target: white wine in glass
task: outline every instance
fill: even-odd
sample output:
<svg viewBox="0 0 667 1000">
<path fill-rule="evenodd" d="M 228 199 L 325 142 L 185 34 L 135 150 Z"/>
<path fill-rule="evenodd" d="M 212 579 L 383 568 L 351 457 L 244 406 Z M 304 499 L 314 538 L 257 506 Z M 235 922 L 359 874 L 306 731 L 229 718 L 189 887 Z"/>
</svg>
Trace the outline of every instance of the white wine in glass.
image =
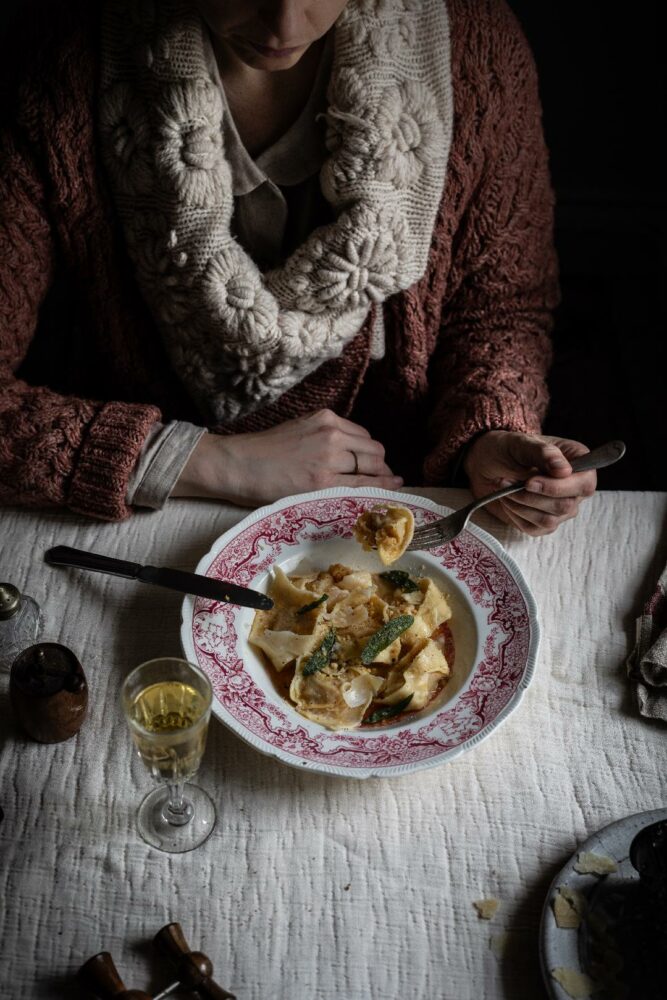
<svg viewBox="0 0 667 1000">
<path fill-rule="evenodd" d="M 127 677 L 122 688 L 123 709 L 137 750 L 148 770 L 162 784 L 146 796 L 138 809 L 138 830 L 146 842 L 166 852 L 181 853 L 195 848 L 206 840 L 214 828 L 216 817 L 215 807 L 207 793 L 197 786 L 188 783 L 198 770 L 204 751 L 212 700 L 212 690 L 208 678 L 196 667 L 179 658 L 157 658 L 135 668 Z"/>
</svg>

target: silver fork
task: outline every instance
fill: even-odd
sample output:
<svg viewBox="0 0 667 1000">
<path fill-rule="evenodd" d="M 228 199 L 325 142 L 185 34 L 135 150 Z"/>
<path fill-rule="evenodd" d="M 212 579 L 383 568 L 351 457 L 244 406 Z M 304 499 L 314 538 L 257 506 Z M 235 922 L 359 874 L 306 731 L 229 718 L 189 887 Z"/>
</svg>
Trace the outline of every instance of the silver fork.
<svg viewBox="0 0 667 1000">
<path fill-rule="evenodd" d="M 407 546 L 407 551 L 433 548 L 451 541 L 464 530 L 471 515 L 481 507 L 493 501 L 523 490 L 525 480 L 477 499 L 446 517 L 419 528 L 415 530 L 411 543 Z M 570 464 L 574 472 L 578 472 L 605 467 L 618 461 L 625 453 L 625 444 L 620 441 L 611 441 L 571 461 Z"/>
</svg>

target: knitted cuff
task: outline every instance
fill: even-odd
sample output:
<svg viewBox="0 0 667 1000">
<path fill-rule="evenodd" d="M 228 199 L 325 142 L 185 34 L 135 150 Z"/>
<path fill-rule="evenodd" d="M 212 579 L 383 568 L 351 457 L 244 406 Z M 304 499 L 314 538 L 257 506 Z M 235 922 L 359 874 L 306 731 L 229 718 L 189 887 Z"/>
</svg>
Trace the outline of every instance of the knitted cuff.
<svg viewBox="0 0 667 1000">
<path fill-rule="evenodd" d="M 468 479 L 464 467 L 464 462 L 467 454 L 471 446 L 477 438 L 486 433 L 485 429 L 478 432 L 460 448 L 449 464 L 447 479 L 445 485 L 454 488 L 468 488 Z"/>
<path fill-rule="evenodd" d="M 110 403 L 104 405 L 89 427 L 82 446 L 71 482 L 67 502 L 70 510 L 112 522 L 126 518 L 133 512 L 126 502 L 129 477 L 135 465 L 146 437 L 156 420 L 160 420 L 160 411 L 153 406 L 121 403 Z"/>
<path fill-rule="evenodd" d="M 438 427 L 438 444 L 424 460 L 424 485 L 461 485 L 460 478 L 464 476 L 462 467 L 467 449 L 478 435 L 491 430 L 506 430 L 532 434 L 541 432 L 539 416 L 525 407 L 516 397 L 501 400 L 493 397 L 486 397 L 469 402 L 468 406 L 462 407 L 456 412 L 447 416 L 446 422 Z"/>
</svg>

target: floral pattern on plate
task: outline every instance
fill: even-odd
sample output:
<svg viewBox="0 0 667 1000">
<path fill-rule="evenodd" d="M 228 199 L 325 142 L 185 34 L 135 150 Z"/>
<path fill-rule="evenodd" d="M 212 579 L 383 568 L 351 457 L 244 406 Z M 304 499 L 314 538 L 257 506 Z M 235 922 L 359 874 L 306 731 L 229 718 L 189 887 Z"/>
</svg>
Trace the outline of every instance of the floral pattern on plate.
<svg viewBox="0 0 667 1000">
<path fill-rule="evenodd" d="M 431 551 L 407 553 L 396 565 L 413 573 L 438 576 L 455 601 L 451 640 L 456 650 L 455 680 L 423 711 L 406 715 L 383 726 L 332 732 L 300 716 L 278 693 L 246 640 L 253 614 L 251 610 L 190 596 L 184 600 L 181 636 L 185 653 L 209 675 L 214 691 L 213 714 L 255 747 L 289 764 L 322 772 L 354 777 L 398 775 L 447 761 L 486 738 L 517 705 L 533 674 L 539 639 L 535 602 L 517 566 L 490 535 L 473 525 L 453 542 Z M 352 540 L 352 528 L 360 513 L 381 501 L 410 507 L 419 526 L 443 516 L 444 510 L 426 498 L 374 489 L 347 490 L 340 488 L 287 498 L 255 511 L 223 535 L 199 564 L 196 572 L 259 590 L 265 589 L 270 569 L 277 562 L 289 573 L 302 558 L 323 568 L 333 561 L 380 570 L 379 560 Z"/>
</svg>

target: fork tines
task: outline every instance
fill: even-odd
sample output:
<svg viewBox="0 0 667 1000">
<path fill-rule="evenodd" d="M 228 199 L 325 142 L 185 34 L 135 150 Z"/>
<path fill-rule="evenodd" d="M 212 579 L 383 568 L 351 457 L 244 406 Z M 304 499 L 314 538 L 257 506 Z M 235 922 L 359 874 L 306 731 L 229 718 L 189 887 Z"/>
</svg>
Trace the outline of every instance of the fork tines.
<svg viewBox="0 0 667 1000">
<path fill-rule="evenodd" d="M 415 532 L 411 541 L 407 548 L 408 551 L 423 548 L 428 548 L 442 544 L 447 540 L 448 533 L 435 528 L 426 527 Z"/>
</svg>

